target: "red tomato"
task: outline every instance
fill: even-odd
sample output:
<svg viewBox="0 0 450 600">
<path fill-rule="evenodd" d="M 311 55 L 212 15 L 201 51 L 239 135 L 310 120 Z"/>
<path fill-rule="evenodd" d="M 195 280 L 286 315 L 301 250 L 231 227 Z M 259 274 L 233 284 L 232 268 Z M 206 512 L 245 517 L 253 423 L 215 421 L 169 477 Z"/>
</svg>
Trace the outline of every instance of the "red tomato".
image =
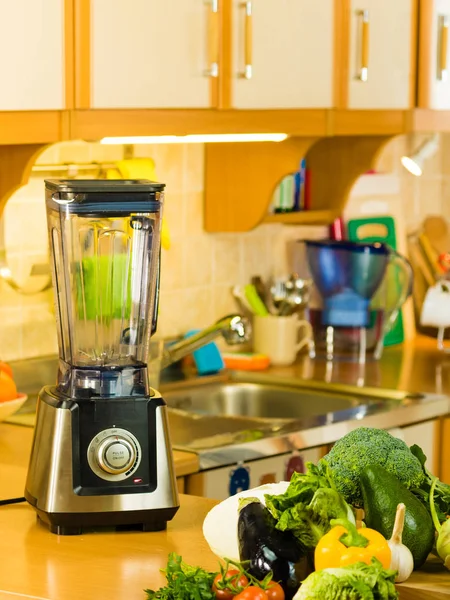
<svg viewBox="0 0 450 600">
<path fill-rule="evenodd" d="M 246 576 L 236 569 L 228 569 L 224 576 L 220 573 L 215 577 L 213 584 L 212 590 L 218 600 L 231 600 L 243 589 L 248 585 L 248 580 Z"/>
<path fill-rule="evenodd" d="M 234 600 L 268 600 L 268 596 L 266 592 L 262 588 L 254 586 L 249 586 L 243 591 L 237 595 L 236 595 Z"/>
<path fill-rule="evenodd" d="M 280 584 L 272 580 L 268 585 L 268 586 L 265 591 L 267 596 L 270 600 L 285 600 L 285 594 L 283 589 Z"/>
</svg>

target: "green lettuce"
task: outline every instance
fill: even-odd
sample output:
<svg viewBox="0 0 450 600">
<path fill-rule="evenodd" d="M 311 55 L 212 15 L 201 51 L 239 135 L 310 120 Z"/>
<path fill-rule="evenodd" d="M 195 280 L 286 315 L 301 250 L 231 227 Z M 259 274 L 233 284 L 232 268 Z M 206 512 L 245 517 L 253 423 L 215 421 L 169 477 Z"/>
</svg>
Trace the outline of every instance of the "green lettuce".
<svg viewBox="0 0 450 600">
<path fill-rule="evenodd" d="M 377 559 L 373 558 L 370 566 L 362 562 L 340 568 L 331 568 L 313 572 L 305 579 L 293 600 L 395 600 L 399 598 L 394 582 L 396 571 L 390 570 L 385 570 Z"/>
<path fill-rule="evenodd" d="M 334 487 L 332 479 L 319 473 L 315 465 L 307 463 L 307 473 L 293 473 L 289 487 L 285 493 L 280 495 L 265 495 L 266 506 L 277 522 L 275 527 L 282 531 L 290 530 L 297 538 L 305 549 L 314 549 L 319 541 L 331 528 L 330 521 L 334 519 L 345 519 L 355 524 L 353 511 Z"/>
</svg>

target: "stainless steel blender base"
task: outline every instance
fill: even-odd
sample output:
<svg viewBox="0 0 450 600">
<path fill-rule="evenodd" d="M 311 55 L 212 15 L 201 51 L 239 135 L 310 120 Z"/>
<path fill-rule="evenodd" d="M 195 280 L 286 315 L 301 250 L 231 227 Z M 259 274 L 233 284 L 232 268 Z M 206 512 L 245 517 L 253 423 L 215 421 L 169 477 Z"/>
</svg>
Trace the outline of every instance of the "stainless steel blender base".
<svg viewBox="0 0 450 600">
<path fill-rule="evenodd" d="M 79 407 L 76 402 L 59 395 L 53 388 L 44 387 L 38 399 L 36 424 L 25 491 L 25 498 L 35 509 L 41 521 L 47 524 L 53 532 L 63 534 L 81 533 L 82 529 L 94 527 L 136 527 L 146 530 L 162 530 L 177 511 L 179 503 L 170 442 L 166 409 L 158 392 L 153 398 L 141 399 L 154 404 L 155 426 L 154 437 L 156 460 L 156 472 L 151 475 L 155 482 L 152 491 L 140 493 L 132 487 L 134 482 L 139 482 L 139 478 L 133 479 L 134 474 L 132 467 L 128 479 L 123 475 L 117 477 L 118 482 L 105 481 L 89 472 L 90 477 L 98 480 L 94 491 L 89 488 L 82 489 L 77 483 L 85 457 L 79 457 L 77 443 L 74 443 L 74 416 Z M 116 430 L 107 428 L 120 427 L 119 423 L 102 422 L 97 424 L 99 432 Z"/>
</svg>

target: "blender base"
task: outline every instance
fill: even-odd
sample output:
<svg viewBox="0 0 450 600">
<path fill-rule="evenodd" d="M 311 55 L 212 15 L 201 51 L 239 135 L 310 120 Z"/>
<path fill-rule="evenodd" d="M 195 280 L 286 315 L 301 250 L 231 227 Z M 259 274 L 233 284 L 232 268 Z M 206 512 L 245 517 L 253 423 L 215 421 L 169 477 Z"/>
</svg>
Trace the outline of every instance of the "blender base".
<svg viewBox="0 0 450 600">
<path fill-rule="evenodd" d="M 50 514 L 37 510 L 37 521 L 53 533 L 59 535 L 80 535 L 89 531 L 96 531 L 101 529 L 105 529 L 119 531 L 136 531 L 149 532 L 164 531 L 167 527 L 167 522 L 173 518 L 179 507 L 169 509 L 159 509 L 147 511 L 134 511 L 129 515 L 123 512 L 107 513 L 96 513 L 66 514 L 58 513 Z M 28 502 L 32 503 L 32 499 L 27 498 Z"/>
<path fill-rule="evenodd" d="M 166 405 L 158 392 L 148 397 L 85 400 L 81 401 L 65 397 L 49 385 L 38 394 L 37 419 L 24 496 L 37 513 L 38 519 L 54 533 L 62 535 L 76 535 L 91 529 L 105 528 L 150 531 L 164 530 L 179 508 L 178 494 L 171 449 Z"/>
</svg>

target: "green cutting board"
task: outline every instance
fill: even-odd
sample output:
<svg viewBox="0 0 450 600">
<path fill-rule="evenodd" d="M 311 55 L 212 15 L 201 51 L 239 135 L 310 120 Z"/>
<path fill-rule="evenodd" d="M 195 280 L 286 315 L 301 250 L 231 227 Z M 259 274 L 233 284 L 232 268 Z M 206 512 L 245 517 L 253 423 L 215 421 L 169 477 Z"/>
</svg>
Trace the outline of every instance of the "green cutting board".
<svg viewBox="0 0 450 600">
<path fill-rule="evenodd" d="M 397 243 L 395 226 L 395 222 L 393 218 L 388 216 L 384 217 L 380 217 L 349 220 L 347 224 L 348 239 L 351 241 L 364 241 L 370 243 L 380 242 L 386 244 L 396 251 Z M 391 329 L 384 339 L 384 345 L 387 346 L 398 344 L 404 342 L 404 331 L 402 314 L 401 309 Z"/>
</svg>

